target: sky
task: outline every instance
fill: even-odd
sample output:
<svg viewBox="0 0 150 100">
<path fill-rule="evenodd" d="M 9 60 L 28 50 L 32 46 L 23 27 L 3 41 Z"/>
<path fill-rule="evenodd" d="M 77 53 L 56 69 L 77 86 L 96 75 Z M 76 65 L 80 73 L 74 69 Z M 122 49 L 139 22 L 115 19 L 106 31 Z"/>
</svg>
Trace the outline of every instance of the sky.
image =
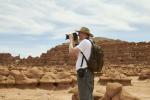
<svg viewBox="0 0 150 100">
<path fill-rule="evenodd" d="M 66 42 L 69 42 L 65 38 L 65 34 L 75 32 L 75 30 L 79 30 L 82 26 L 89 28 L 92 34 L 96 37 L 104 37 L 114 39 L 118 39 L 131 42 L 141 42 L 146 41 L 146 42 L 150 41 L 150 0 L 81 0 L 24 0 L 0 0 L 0 53 L 10 53 L 14 56 L 20 55 L 23 59 L 30 55 L 34 57 L 39 56 L 43 53 L 46 53 L 49 49 Z"/>
</svg>

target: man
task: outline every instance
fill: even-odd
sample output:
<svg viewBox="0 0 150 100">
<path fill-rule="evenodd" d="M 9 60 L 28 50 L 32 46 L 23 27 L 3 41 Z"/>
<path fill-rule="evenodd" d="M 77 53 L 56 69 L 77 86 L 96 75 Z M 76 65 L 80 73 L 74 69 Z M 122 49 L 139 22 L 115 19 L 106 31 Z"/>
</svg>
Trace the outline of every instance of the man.
<svg viewBox="0 0 150 100">
<path fill-rule="evenodd" d="M 74 47 L 75 41 L 73 40 L 73 36 L 71 35 L 69 35 L 70 42 L 69 47 L 69 51 L 70 55 L 76 55 L 77 57 L 76 67 L 77 73 L 78 88 L 79 92 L 79 96 L 80 100 L 93 100 L 93 96 L 94 82 L 94 73 L 92 72 L 88 69 L 87 70 L 87 65 L 86 61 L 83 57 L 82 53 L 83 53 L 88 61 L 89 58 L 91 53 L 91 49 L 92 45 L 90 41 L 87 39 L 91 39 L 89 38 L 94 36 L 91 34 L 89 29 L 85 27 L 81 27 L 81 28 L 78 32 L 77 30 L 80 42 L 77 46 Z"/>
</svg>

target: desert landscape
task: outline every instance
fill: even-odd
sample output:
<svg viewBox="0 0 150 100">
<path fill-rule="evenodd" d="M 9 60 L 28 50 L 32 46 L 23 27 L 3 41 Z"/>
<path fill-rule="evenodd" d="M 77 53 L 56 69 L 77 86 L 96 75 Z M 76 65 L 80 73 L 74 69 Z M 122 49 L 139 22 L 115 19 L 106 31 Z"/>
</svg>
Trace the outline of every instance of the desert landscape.
<svg viewBox="0 0 150 100">
<path fill-rule="evenodd" d="M 0 53 L 0 100 L 79 100 L 78 97 L 77 83 L 75 67 L 75 57 L 69 57 L 68 52 L 68 43 L 63 43 L 49 50 L 45 53 L 42 53 L 40 57 L 34 57 L 30 56 L 26 58 L 21 58 L 18 56 L 13 57 L 10 53 Z M 137 42 L 139 43 L 132 42 L 128 42 L 119 40 L 115 40 L 96 37 L 95 41 L 97 44 L 102 46 L 104 53 L 104 66 L 101 72 L 95 73 L 94 100 L 150 100 L 150 42 Z"/>
</svg>

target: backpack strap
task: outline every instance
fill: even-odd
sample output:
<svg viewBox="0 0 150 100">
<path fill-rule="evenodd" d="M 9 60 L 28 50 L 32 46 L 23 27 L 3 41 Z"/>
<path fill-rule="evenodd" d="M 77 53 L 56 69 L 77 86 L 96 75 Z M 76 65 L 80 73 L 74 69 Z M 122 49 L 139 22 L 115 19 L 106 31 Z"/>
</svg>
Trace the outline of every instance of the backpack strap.
<svg viewBox="0 0 150 100">
<path fill-rule="evenodd" d="M 80 67 L 82 67 L 83 63 L 83 58 L 85 57 L 82 57 L 82 61 Z M 83 55 L 84 55 L 82 51 L 81 53 Z"/>
<path fill-rule="evenodd" d="M 80 51 L 82 55 L 83 55 L 82 60 L 80 67 L 82 67 L 83 63 L 83 58 L 84 58 L 87 64 L 88 67 L 88 61 L 85 56 L 83 52 L 81 51 Z M 89 39 L 86 40 L 89 40 L 91 42 L 92 46 L 94 46 L 93 42 Z M 92 47 L 91 48 L 92 50 Z"/>
<path fill-rule="evenodd" d="M 83 63 L 83 57 L 88 65 L 88 62 L 84 54 L 83 53 L 83 52 L 80 53 L 83 55 L 81 65 L 80 67 L 82 67 Z"/>
<path fill-rule="evenodd" d="M 94 47 L 94 42 L 92 40 L 88 39 L 86 39 L 90 41 L 93 47 Z"/>
</svg>

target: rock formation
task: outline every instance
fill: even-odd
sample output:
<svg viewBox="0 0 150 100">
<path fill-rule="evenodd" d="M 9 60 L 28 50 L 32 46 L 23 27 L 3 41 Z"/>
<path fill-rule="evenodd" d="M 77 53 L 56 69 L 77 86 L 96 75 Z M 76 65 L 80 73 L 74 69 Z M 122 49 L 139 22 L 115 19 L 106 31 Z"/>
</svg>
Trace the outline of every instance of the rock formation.
<svg viewBox="0 0 150 100">
<path fill-rule="evenodd" d="M 139 64 L 150 65 L 150 42 L 146 43 L 147 42 L 141 42 L 137 43 L 133 42 L 128 42 L 116 40 L 109 40 L 103 39 L 105 40 L 96 40 L 96 42 L 97 44 L 102 46 L 104 53 L 104 57 L 105 65 L 108 64 L 115 64 L 119 65 L 126 64 L 124 65 L 133 64 Z M 29 56 L 28 58 L 20 59 L 20 57 L 12 57 L 11 54 L 7 53 L 1 53 L 0 56 L 0 65 L 16 64 L 20 65 L 33 66 L 54 65 L 75 65 L 75 59 L 77 58 L 69 57 L 68 52 L 68 43 L 64 43 L 61 45 L 59 45 L 49 50 L 45 53 L 42 53 L 40 57 L 33 57 Z"/>
<path fill-rule="evenodd" d="M 98 100 L 140 100 L 138 98 L 133 96 L 130 94 L 123 88 L 121 84 L 117 83 L 108 83 L 106 88 L 106 92 L 102 98 Z"/>
</svg>

